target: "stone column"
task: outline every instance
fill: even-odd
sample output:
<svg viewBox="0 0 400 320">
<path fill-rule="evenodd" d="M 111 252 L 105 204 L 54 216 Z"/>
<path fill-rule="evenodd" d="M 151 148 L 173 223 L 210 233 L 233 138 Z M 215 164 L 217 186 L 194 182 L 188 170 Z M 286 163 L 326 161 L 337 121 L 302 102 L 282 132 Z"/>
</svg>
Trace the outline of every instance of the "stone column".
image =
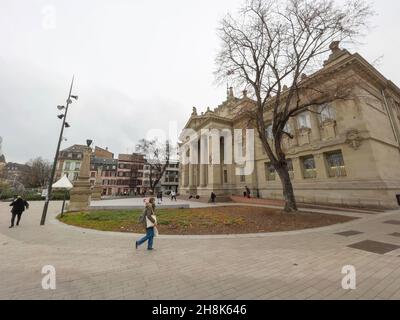
<svg viewBox="0 0 400 320">
<path fill-rule="evenodd" d="M 187 181 L 186 165 L 181 164 L 181 185 L 183 188 L 188 186 Z"/>
<path fill-rule="evenodd" d="M 189 187 L 191 188 L 195 186 L 194 175 L 195 166 L 193 164 L 189 164 Z"/>
<path fill-rule="evenodd" d="M 292 161 L 294 173 L 294 180 L 296 181 L 300 181 L 304 179 L 303 176 L 303 170 L 302 165 L 300 159 L 301 158 L 292 158 Z"/>
<path fill-rule="evenodd" d="M 319 125 L 319 121 L 316 107 L 310 110 L 312 110 L 312 112 L 310 112 L 311 132 L 311 141 L 313 142 L 320 141 L 321 139 L 320 129 Z"/>
<path fill-rule="evenodd" d="M 217 194 L 218 190 L 222 188 L 222 169 L 220 153 L 220 146 L 219 142 L 220 140 L 219 136 L 212 136 L 211 139 L 212 143 L 210 143 L 209 153 L 210 157 L 210 164 L 208 167 L 208 180 L 209 182 L 208 184 L 211 189 L 213 189 Z"/>
<path fill-rule="evenodd" d="M 91 199 L 94 200 L 101 200 L 102 192 L 103 191 L 102 184 L 102 169 L 99 167 L 97 171 L 97 173 L 95 185 L 93 189 Z"/>
<path fill-rule="evenodd" d="M 206 187 L 206 178 L 205 174 L 206 172 L 206 165 L 204 164 L 200 164 L 200 187 Z"/>
<path fill-rule="evenodd" d="M 90 205 L 91 195 L 91 188 L 89 178 L 90 180 L 90 164 L 91 150 L 89 146 L 84 153 L 79 176 L 77 180 L 74 184 L 74 186 L 70 194 L 70 200 L 68 208 L 69 211 L 84 211 L 88 209 Z"/>
<path fill-rule="evenodd" d="M 199 167 L 200 165 L 200 187 L 204 188 L 207 184 L 207 180 L 206 176 L 207 170 L 207 166 L 209 161 L 208 140 L 208 135 L 202 135 L 200 138 L 200 158 L 199 156 L 200 160 Z"/>
<path fill-rule="evenodd" d="M 328 179 L 328 175 L 324 157 L 324 154 L 320 153 L 322 154 L 315 154 L 314 156 L 317 174 L 317 179 L 325 180 Z"/>
</svg>

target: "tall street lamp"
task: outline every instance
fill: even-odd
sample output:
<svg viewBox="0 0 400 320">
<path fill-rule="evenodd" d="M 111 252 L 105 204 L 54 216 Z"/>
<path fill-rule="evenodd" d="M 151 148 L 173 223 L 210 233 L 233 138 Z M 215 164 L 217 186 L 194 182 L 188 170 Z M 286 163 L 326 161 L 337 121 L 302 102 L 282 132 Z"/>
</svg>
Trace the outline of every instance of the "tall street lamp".
<svg viewBox="0 0 400 320">
<path fill-rule="evenodd" d="M 48 188 L 47 192 L 46 199 L 41 219 L 41 226 L 45 225 L 48 208 L 51 196 L 52 191 L 52 187 L 55 175 L 57 163 L 58 161 L 60 148 L 63 138 L 64 128 L 70 128 L 70 124 L 66 121 L 69 107 L 72 102 L 72 99 L 78 100 L 78 96 L 72 95 L 72 91 L 74 83 L 74 77 L 73 77 L 70 88 L 66 106 L 59 106 L 56 108 L 60 111 L 64 111 L 64 113 L 59 115 L 58 118 L 63 121 L 59 138 L 56 152 L 53 165 L 50 179 L 48 184 Z"/>
</svg>

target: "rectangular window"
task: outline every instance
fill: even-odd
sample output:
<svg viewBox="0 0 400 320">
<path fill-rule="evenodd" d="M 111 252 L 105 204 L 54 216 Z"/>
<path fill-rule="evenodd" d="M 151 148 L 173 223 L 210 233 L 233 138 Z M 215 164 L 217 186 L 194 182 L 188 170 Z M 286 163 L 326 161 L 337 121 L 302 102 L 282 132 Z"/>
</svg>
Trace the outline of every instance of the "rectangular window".
<svg viewBox="0 0 400 320">
<path fill-rule="evenodd" d="M 314 179 L 317 177 L 317 173 L 316 169 L 315 160 L 313 156 L 309 156 L 301 158 L 301 160 L 303 168 L 303 175 L 304 179 Z"/>
<path fill-rule="evenodd" d="M 246 169 L 243 168 L 241 168 L 239 169 L 240 173 L 240 182 L 244 183 L 245 181 L 246 183 L 246 178 L 244 170 Z"/>
<path fill-rule="evenodd" d="M 267 139 L 272 140 L 273 140 L 273 125 L 271 124 L 267 126 L 266 129 L 266 135 Z"/>
<path fill-rule="evenodd" d="M 288 159 L 287 162 L 287 166 L 290 178 L 293 179 L 294 179 L 294 174 L 293 161 L 290 159 Z"/>
<path fill-rule="evenodd" d="M 274 166 L 269 162 L 267 163 L 265 163 L 265 170 L 266 180 L 269 181 L 275 181 L 276 177 L 276 172 Z"/>
<path fill-rule="evenodd" d="M 228 171 L 226 170 L 224 170 L 224 183 L 228 183 Z M 173 182 L 173 178 L 172 181 L 170 182 Z"/>
<path fill-rule="evenodd" d="M 288 124 L 290 123 L 286 123 L 285 128 L 284 126 L 284 131 L 287 133 L 291 134 L 293 133 L 292 131 L 292 127 Z"/>
<path fill-rule="evenodd" d="M 326 153 L 325 156 L 326 161 L 328 168 L 328 176 L 332 178 L 337 177 L 346 177 L 347 175 L 345 167 L 344 159 L 341 151 L 334 151 L 336 152 Z"/>
<path fill-rule="evenodd" d="M 319 107 L 318 110 L 320 116 L 320 120 L 322 123 L 329 120 L 333 120 L 335 119 L 335 115 L 333 107 L 329 104 L 324 104 Z"/>
<path fill-rule="evenodd" d="M 305 128 L 311 128 L 311 123 L 310 114 L 308 113 L 303 113 L 298 116 L 298 124 L 300 129 Z"/>
<path fill-rule="evenodd" d="M 81 163 L 79 162 L 78 161 L 75 165 L 75 171 L 80 171 L 81 167 Z"/>
<path fill-rule="evenodd" d="M 65 165 L 64 170 L 66 171 L 70 171 L 71 165 L 71 163 L 69 162 L 65 162 Z"/>
</svg>

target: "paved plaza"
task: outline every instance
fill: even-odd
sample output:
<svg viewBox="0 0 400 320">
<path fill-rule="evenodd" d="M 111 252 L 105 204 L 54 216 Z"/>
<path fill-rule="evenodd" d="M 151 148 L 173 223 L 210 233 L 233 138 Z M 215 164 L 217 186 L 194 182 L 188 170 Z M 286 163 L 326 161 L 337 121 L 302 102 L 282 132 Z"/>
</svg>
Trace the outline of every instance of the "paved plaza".
<svg viewBox="0 0 400 320">
<path fill-rule="evenodd" d="M 54 219 L 61 206 L 61 202 L 51 203 L 47 226 L 39 227 L 40 218 L 43 202 L 32 202 L 30 210 L 23 216 L 22 225 L 14 229 L 8 229 L 10 216 L 8 203 L 0 203 L 0 299 L 235 299 L 400 299 L 400 211 L 376 214 L 350 213 L 360 219 L 346 224 L 305 231 L 259 235 L 187 237 L 175 236 L 162 236 L 155 241 L 156 251 L 148 252 L 143 249 L 136 251 L 133 244 L 137 235 L 101 232 L 76 228 L 59 223 Z M 342 288 L 342 268 L 349 264 L 356 268 L 357 289 L 347 291 Z M 56 268 L 56 290 L 42 290 L 42 267 L 50 264 Z"/>
</svg>

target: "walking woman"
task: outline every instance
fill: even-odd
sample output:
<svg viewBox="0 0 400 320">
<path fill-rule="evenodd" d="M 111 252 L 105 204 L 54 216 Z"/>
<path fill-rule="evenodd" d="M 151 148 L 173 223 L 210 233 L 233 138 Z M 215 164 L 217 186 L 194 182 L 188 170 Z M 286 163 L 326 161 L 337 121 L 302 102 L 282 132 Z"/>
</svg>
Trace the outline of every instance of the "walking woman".
<svg viewBox="0 0 400 320">
<path fill-rule="evenodd" d="M 156 227 L 157 223 L 157 220 L 155 212 L 155 199 L 151 198 L 148 203 L 145 204 L 145 208 L 143 213 L 139 220 L 140 224 L 142 222 L 146 229 L 146 236 L 141 239 L 138 241 L 136 241 L 136 250 L 141 245 L 148 241 L 148 250 L 153 250 L 153 241 L 157 231 Z"/>
</svg>

